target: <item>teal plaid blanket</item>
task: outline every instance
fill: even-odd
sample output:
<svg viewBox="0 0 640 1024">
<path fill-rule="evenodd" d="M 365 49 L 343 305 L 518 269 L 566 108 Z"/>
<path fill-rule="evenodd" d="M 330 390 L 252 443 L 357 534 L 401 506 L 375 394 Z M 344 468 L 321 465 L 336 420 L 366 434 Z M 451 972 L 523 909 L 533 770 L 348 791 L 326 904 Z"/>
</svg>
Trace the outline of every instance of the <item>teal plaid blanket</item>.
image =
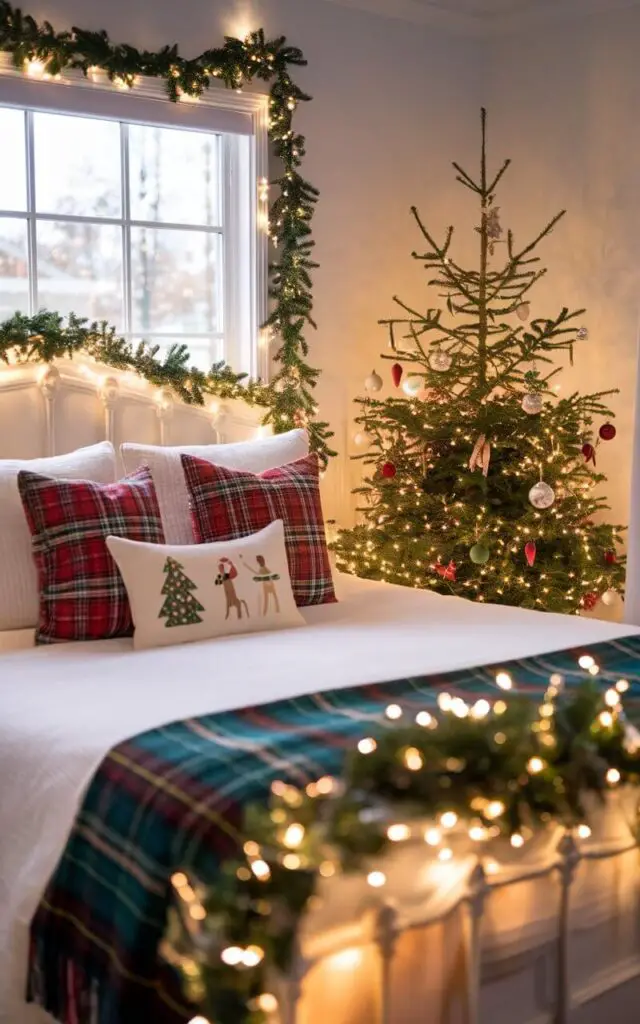
<svg viewBox="0 0 640 1024">
<path fill-rule="evenodd" d="M 425 678 L 403 679 L 386 684 L 326 692 L 176 723 L 144 733 L 114 748 L 99 767 L 87 792 L 65 850 L 31 924 L 28 1000 L 39 1004 L 63 1024 L 186 1024 L 195 1012 L 186 1005 L 173 972 L 157 955 L 170 901 L 170 876 L 182 868 L 214 886 L 223 859 L 236 854 L 244 839 L 238 831 L 246 804 L 268 799 L 271 783 L 278 778 L 302 786 L 326 774 L 339 775 L 345 754 L 371 727 L 372 719 L 387 723 L 383 710 L 391 702 L 400 704 L 410 715 L 434 707 L 439 689 L 468 700 L 497 694 L 495 672 L 508 669 L 518 693 L 543 694 L 552 672 L 562 673 L 569 687 L 586 679 L 576 660 L 585 648 L 525 660 Z M 640 709 L 640 636 L 589 647 L 601 668 L 599 679 L 608 684 L 624 676 L 632 685 L 625 699 L 628 714 Z"/>
</svg>

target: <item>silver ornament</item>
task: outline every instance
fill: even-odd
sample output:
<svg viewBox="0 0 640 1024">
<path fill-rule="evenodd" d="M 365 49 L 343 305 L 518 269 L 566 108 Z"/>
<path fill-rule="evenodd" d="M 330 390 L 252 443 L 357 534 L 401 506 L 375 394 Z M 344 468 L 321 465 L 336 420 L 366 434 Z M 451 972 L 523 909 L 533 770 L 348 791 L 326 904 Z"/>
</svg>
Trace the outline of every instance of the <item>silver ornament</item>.
<svg viewBox="0 0 640 1024">
<path fill-rule="evenodd" d="M 608 589 L 602 594 L 601 599 L 602 603 L 606 606 L 612 606 L 616 602 L 617 596 L 617 592 L 612 589 Z"/>
<path fill-rule="evenodd" d="M 552 488 L 545 481 L 539 481 L 530 489 L 528 497 L 531 504 L 537 509 L 546 509 L 552 506 L 556 496 Z"/>
<path fill-rule="evenodd" d="M 518 317 L 521 321 L 525 321 L 529 318 L 530 312 L 530 303 L 525 301 L 520 303 L 516 307 L 516 313 Z"/>
<path fill-rule="evenodd" d="M 437 349 L 432 352 L 429 358 L 429 363 L 432 369 L 437 372 L 444 372 L 448 371 L 452 363 L 452 359 L 449 354 L 440 349 Z"/>
<path fill-rule="evenodd" d="M 522 408 L 528 415 L 536 415 L 541 412 L 543 405 L 543 400 L 541 395 L 537 393 L 528 393 L 523 396 L 521 403 Z"/>
<path fill-rule="evenodd" d="M 376 392 L 380 391 L 383 385 L 383 379 L 373 370 L 371 374 L 366 379 L 364 383 L 365 390 L 371 392 Z"/>
<path fill-rule="evenodd" d="M 589 336 L 589 332 L 587 327 L 583 326 L 578 329 L 576 336 L 578 340 L 583 341 L 588 340 Z"/>
<path fill-rule="evenodd" d="M 406 378 L 403 385 L 403 389 L 408 395 L 413 396 L 417 395 L 423 386 L 423 381 L 421 377 L 413 375 Z"/>
</svg>

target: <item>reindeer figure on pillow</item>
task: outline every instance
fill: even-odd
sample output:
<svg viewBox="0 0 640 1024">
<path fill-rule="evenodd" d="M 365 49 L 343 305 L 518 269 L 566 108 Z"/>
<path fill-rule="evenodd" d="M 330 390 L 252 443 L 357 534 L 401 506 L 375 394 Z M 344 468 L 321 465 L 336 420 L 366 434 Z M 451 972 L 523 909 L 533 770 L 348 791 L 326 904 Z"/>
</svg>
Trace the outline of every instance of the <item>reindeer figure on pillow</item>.
<svg viewBox="0 0 640 1024">
<path fill-rule="evenodd" d="M 242 619 L 242 609 L 244 608 L 245 616 L 250 618 L 247 604 L 245 600 L 238 597 L 234 582 L 238 575 L 238 571 L 233 562 L 227 556 L 220 559 L 218 566 L 218 574 L 215 580 L 215 585 L 223 587 L 226 603 L 226 610 L 225 619 L 228 619 L 232 609 L 236 610 L 238 619 Z"/>
</svg>

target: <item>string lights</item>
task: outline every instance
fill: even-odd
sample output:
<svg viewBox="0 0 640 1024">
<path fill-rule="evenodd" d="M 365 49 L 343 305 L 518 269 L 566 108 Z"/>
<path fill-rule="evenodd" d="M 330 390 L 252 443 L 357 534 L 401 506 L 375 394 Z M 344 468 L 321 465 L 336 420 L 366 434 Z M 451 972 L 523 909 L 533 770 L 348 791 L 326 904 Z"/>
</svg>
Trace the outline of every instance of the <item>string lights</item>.
<svg viewBox="0 0 640 1024">
<path fill-rule="evenodd" d="M 428 861 L 442 868 L 472 854 L 481 861 L 488 879 L 497 874 L 509 848 L 518 853 L 542 830 L 562 826 L 583 843 L 591 838 L 591 826 L 585 819 L 585 793 L 603 795 L 622 784 L 640 784 L 640 747 L 634 744 L 622 703 L 630 683 L 622 678 L 602 688 L 590 674 L 596 658 L 586 653 L 578 655 L 570 675 L 583 681 L 570 690 L 562 673 L 550 673 L 541 699 L 519 695 L 516 674 L 511 672 L 508 695 L 501 693 L 495 673 L 495 697 L 472 700 L 440 690 L 430 710 L 416 711 L 400 701 L 382 706 L 376 720 L 368 716 L 370 735 L 355 739 L 341 777 L 326 775 L 301 787 L 276 779 L 271 786 L 271 802 L 246 808 L 245 838 L 236 861 L 225 863 L 225 876 L 236 884 L 207 894 L 183 872 L 173 874 L 178 916 L 188 922 L 169 949 L 197 987 L 198 961 L 191 948 L 205 942 L 207 971 L 214 971 L 215 984 L 206 986 L 214 1001 L 205 1007 L 216 1024 L 253 1024 L 256 1008 L 276 1013 L 278 1000 L 267 989 L 274 962 L 282 966 L 293 945 L 302 914 L 320 897 L 336 875 L 358 868 L 362 885 L 376 891 L 392 887 L 393 875 L 384 851 L 420 844 Z M 235 1005 L 232 1019 L 224 1008 L 229 991 L 246 993 L 244 1010 Z"/>
</svg>

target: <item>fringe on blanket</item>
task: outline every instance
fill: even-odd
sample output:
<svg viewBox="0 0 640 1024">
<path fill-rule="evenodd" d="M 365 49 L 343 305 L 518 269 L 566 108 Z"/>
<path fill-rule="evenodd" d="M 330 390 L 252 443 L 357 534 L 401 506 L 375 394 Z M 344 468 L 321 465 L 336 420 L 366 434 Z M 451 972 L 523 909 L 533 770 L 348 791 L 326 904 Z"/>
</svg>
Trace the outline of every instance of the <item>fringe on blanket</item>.
<svg viewBox="0 0 640 1024">
<path fill-rule="evenodd" d="M 108 991 L 96 976 L 92 976 L 86 965 L 79 967 L 75 961 L 62 953 L 45 952 L 45 941 L 35 941 L 32 936 L 30 951 L 30 960 L 27 987 L 27 1002 L 39 1005 L 60 1024 L 110 1024 L 112 1011 Z"/>
</svg>

